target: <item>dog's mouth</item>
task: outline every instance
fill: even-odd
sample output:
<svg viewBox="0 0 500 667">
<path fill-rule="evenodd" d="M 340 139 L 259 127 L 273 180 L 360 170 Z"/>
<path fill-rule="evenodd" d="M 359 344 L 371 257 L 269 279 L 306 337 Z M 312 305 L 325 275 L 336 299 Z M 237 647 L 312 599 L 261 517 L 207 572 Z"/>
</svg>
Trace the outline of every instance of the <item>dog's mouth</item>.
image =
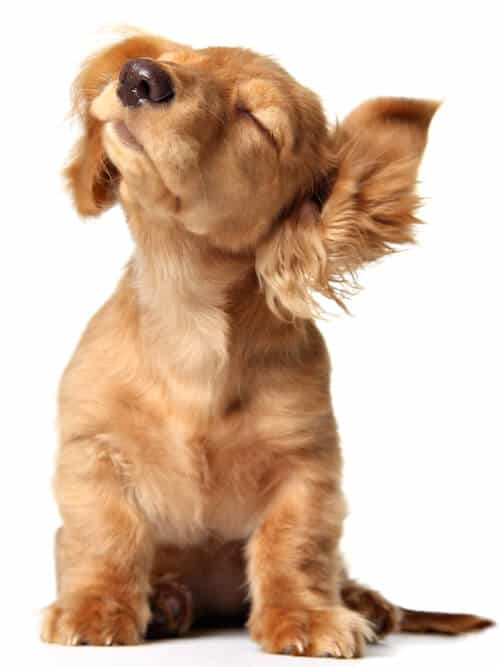
<svg viewBox="0 0 500 667">
<path fill-rule="evenodd" d="M 136 150 L 144 152 L 144 148 L 142 145 L 128 128 L 124 121 L 120 120 L 112 122 L 113 129 L 115 133 L 124 144 Z"/>
</svg>

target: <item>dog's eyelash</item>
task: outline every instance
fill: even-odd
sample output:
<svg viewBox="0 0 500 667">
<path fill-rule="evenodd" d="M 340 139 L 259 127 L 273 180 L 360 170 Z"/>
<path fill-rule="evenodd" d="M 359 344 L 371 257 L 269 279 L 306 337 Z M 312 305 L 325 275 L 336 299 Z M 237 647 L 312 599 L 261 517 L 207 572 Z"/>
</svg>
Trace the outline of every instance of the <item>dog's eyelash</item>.
<svg viewBox="0 0 500 667">
<path fill-rule="evenodd" d="M 274 148 L 279 152 L 279 147 L 277 143 L 276 139 L 268 128 L 263 124 L 259 120 L 248 108 L 240 106 L 236 107 L 237 113 L 250 119 L 265 136 L 271 143 Z"/>
</svg>

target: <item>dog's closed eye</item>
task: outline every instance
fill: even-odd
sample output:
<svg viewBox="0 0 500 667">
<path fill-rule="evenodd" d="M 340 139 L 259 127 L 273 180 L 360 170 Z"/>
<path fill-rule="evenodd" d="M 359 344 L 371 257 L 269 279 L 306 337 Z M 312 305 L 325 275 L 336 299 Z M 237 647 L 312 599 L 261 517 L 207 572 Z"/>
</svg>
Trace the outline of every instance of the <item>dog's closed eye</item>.
<svg viewBox="0 0 500 667">
<path fill-rule="evenodd" d="M 279 152 L 280 148 L 278 141 L 276 137 L 269 128 L 263 123 L 258 114 L 252 111 L 243 105 L 236 106 L 237 113 L 241 116 L 251 121 L 254 125 L 261 133 L 270 143 L 277 152 Z"/>
</svg>

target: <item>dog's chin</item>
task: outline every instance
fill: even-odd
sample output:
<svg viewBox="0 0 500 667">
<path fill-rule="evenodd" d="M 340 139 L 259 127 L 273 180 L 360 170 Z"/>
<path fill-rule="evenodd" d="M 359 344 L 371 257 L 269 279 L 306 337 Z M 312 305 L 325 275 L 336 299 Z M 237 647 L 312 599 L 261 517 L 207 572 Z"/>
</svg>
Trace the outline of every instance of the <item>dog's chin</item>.
<svg viewBox="0 0 500 667">
<path fill-rule="evenodd" d="M 104 123 L 102 135 L 104 151 L 111 163 L 115 165 L 117 169 L 123 177 L 127 176 L 136 180 L 143 177 L 145 173 L 153 169 L 147 152 L 143 146 L 122 120 L 111 120 Z"/>
<path fill-rule="evenodd" d="M 144 147 L 137 139 L 127 126 L 123 120 L 116 120 L 111 123 L 113 131 L 120 141 L 124 145 L 132 149 L 140 152 L 144 152 Z"/>
</svg>

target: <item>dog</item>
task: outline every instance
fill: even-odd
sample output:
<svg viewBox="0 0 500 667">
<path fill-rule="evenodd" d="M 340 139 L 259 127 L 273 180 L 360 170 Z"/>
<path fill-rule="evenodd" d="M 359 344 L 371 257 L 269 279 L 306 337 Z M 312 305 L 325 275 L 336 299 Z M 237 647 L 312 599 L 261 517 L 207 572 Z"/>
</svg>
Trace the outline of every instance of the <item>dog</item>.
<svg viewBox="0 0 500 667">
<path fill-rule="evenodd" d="M 329 388 L 330 374 L 327 348 L 313 320 L 321 315 L 326 297 L 343 307 L 357 286 L 357 270 L 413 240 L 418 204 L 415 183 L 429 125 L 439 103 L 428 100 L 384 97 L 366 101 L 333 127 L 327 122 L 319 99 L 272 60 L 239 47 L 195 49 L 155 36 L 135 32 L 87 59 L 74 84 L 74 109 L 84 128 L 64 172 L 76 209 L 83 216 L 97 216 L 118 201 L 123 208 L 136 248 L 113 295 L 91 319 L 61 380 L 59 395 L 59 437 L 54 489 L 63 523 L 56 535 L 57 600 L 45 610 L 41 633 L 44 641 L 73 645 L 136 644 L 146 637 L 180 635 L 204 619 L 246 619 L 250 634 L 269 653 L 347 658 L 362 656 L 365 644 L 397 631 L 457 633 L 487 627 L 492 621 L 472 615 L 404 610 L 349 577 L 338 548 L 346 509 L 341 486 L 341 455 Z"/>
</svg>

